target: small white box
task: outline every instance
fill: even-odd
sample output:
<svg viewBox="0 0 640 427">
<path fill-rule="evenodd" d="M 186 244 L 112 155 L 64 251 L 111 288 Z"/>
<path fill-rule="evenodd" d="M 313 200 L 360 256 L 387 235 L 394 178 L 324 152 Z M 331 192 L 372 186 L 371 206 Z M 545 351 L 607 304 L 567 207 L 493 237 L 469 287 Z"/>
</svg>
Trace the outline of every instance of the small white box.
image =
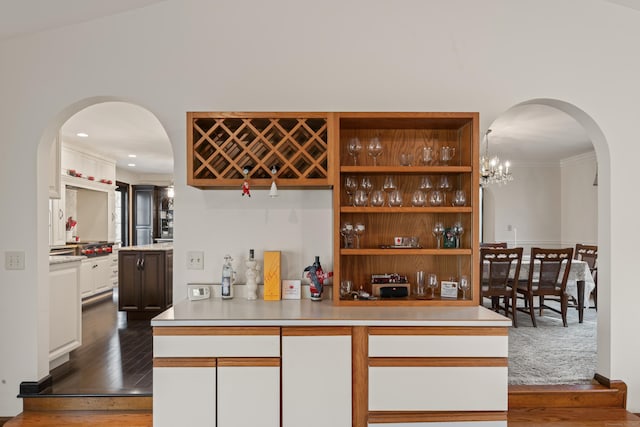
<svg viewBox="0 0 640 427">
<path fill-rule="evenodd" d="M 284 279 L 286 280 L 282 280 L 282 299 L 301 299 L 301 280 Z"/>
<path fill-rule="evenodd" d="M 453 298 L 457 299 L 458 295 L 458 282 L 446 281 L 442 281 L 441 284 L 441 298 Z"/>
</svg>

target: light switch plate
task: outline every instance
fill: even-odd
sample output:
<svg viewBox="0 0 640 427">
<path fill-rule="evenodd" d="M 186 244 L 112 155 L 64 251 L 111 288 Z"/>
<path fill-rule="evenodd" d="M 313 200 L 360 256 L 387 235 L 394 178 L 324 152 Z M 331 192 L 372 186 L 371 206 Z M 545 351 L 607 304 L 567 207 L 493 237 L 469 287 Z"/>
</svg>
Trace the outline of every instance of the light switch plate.
<svg viewBox="0 0 640 427">
<path fill-rule="evenodd" d="M 187 254 L 187 269 L 194 270 L 202 270 L 204 267 L 204 253 L 201 251 L 188 251 Z"/>
<path fill-rule="evenodd" d="M 5 254 L 5 270 L 25 270 L 25 251 L 6 251 Z"/>
</svg>

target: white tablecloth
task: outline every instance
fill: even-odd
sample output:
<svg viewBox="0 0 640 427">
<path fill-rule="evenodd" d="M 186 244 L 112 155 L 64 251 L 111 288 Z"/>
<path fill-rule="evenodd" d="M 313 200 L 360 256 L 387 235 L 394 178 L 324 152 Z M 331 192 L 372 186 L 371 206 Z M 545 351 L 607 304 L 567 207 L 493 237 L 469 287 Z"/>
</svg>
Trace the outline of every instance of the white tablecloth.
<svg viewBox="0 0 640 427">
<path fill-rule="evenodd" d="M 587 263 L 580 260 L 572 260 L 572 262 L 566 287 L 566 292 L 578 302 L 578 294 L 577 281 L 585 281 L 584 308 L 589 308 L 590 295 L 595 288 L 595 283 Z M 525 255 L 522 260 L 519 277 L 520 280 L 528 280 L 530 261 L 530 255 Z M 488 263 L 485 263 L 485 275 L 488 274 Z M 564 274 L 564 270 L 560 273 L 560 278 Z"/>
</svg>

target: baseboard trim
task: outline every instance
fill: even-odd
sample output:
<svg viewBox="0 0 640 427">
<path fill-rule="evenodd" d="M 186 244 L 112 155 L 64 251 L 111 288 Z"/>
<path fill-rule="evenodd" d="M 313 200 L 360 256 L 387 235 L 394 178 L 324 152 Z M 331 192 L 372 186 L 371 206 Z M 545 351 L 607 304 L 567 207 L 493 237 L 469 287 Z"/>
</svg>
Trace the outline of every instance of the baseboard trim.
<svg viewBox="0 0 640 427">
<path fill-rule="evenodd" d="M 52 379 L 51 375 L 48 375 L 38 381 L 25 381 L 21 382 L 20 387 L 20 393 L 18 397 L 30 396 L 31 395 L 36 395 L 42 392 L 47 388 L 52 386 Z"/>
<path fill-rule="evenodd" d="M 619 395 L 621 396 L 622 402 L 622 407 L 626 409 L 627 401 L 627 388 L 626 384 L 622 381 L 618 380 L 612 380 L 600 374 L 596 373 L 594 376 L 594 380 L 600 384 L 608 388 L 613 390 L 617 390 Z"/>
</svg>

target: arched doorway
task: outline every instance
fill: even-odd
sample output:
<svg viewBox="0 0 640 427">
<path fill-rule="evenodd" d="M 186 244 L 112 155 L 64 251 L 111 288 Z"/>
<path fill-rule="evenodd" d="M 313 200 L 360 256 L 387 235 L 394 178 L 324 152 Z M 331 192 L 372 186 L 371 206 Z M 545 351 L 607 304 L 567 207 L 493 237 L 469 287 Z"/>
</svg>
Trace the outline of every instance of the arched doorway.
<svg viewBox="0 0 640 427">
<path fill-rule="evenodd" d="M 527 150 L 527 144 L 520 141 L 520 147 L 514 150 L 504 149 L 504 145 L 492 143 L 491 150 L 500 154 L 502 161 L 510 157 L 501 153 L 501 148 L 511 154 L 520 154 L 520 162 L 524 156 L 530 164 L 528 168 L 518 170 L 516 160 L 513 167 L 515 180 L 529 179 L 536 182 L 528 187 L 510 184 L 487 194 L 483 218 L 491 223 L 484 225 L 484 236 L 487 241 L 508 241 L 511 245 L 524 246 L 527 253 L 530 246 L 566 247 L 573 246 L 581 236 L 592 243 L 599 244 L 598 271 L 598 282 L 606 285 L 599 286 L 598 299 L 597 327 L 593 321 L 591 336 L 594 353 L 597 328 L 597 356 L 593 355 L 590 362 L 593 370 L 585 379 L 590 380 L 595 372 L 606 375 L 609 362 L 609 305 L 608 272 L 609 246 L 609 217 L 606 211 L 609 204 L 609 192 L 608 181 L 609 157 L 607 144 L 601 131 L 595 123 L 585 112 L 566 102 L 550 99 L 534 99 L 512 106 L 504 116 L 512 115 L 513 110 L 528 111 L 552 111 L 563 120 L 551 124 L 558 126 L 554 131 L 562 134 L 562 122 L 579 129 L 580 137 L 586 139 L 594 152 L 571 151 L 571 147 L 557 147 L 574 163 L 579 163 L 583 176 L 578 190 L 587 194 L 586 204 L 593 202 L 591 212 L 579 213 L 579 222 L 574 215 L 572 221 L 593 228 L 583 233 L 573 232 L 561 233 L 562 226 L 569 230 L 574 224 L 563 221 L 563 214 L 560 209 L 553 210 L 571 193 L 560 182 L 567 181 L 565 169 L 574 170 L 558 161 L 553 168 L 535 164 L 537 158 Z M 527 215 L 537 221 L 537 232 L 542 235 L 536 242 L 531 240 L 532 231 L 518 227 L 518 219 L 526 221 Z M 509 124 L 499 116 L 490 126 L 507 128 Z M 547 383 L 562 382 L 562 378 L 546 379 L 540 378 L 536 383 Z M 515 209 L 498 205 L 501 199 L 506 205 L 506 199 Z M 543 217 L 548 211 L 554 211 L 546 224 Z M 598 185 L 594 186 L 595 171 L 599 174 Z M 555 195 L 539 195 L 544 190 Z M 511 133 L 517 133 L 519 129 L 510 129 Z M 553 126 L 549 124 L 550 132 L 554 133 Z M 555 144 L 562 145 L 562 137 Z M 591 311 L 591 317 L 595 320 L 595 312 Z M 567 200 L 568 205 L 576 201 Z M 608 177 L 603 181 L 604 173 Z"/>
<path fill-rule="evenodd" d="M 163 126 L 155 115 L 147 109 L 128 100 L 109 97 L 97 97 L 83 100 L 67 107 L 54 118 L 41 138 L 38 154 L 39 169 L 45 177 L 49 175 L 50 165 L 48 153 L 54 139 L 61 134 L 63 143 L 68 139 L 77 139 L 71 145 L 74 150 L 81 150 L 87 153 L 112 159 L 119 169 L 124 170 L 128 163 L 136 163 L 138 168 L 125 171 L 124 180 L 133 184 L 147 184 L 167 187 L 173 183 L 173 157 L 171 144 Z M 43 313 L 43 317 L 39 321 L 39 369 L 42 378 L 49 372 L 48 353 L 48 332 L 49 324 L 48 313 Z M 48 287 L 48 278 L 41 274 L 38 287 L 40 300 L 49 300 Z M 164 151 L 170 153 L 170 178 L 167 174 L 166 156 L 158 154 L 163 150 L 149 150 L 148 144 L 165 144 Z M 82 147 L 85 138 L 77 136 L 78 126 L 87 126 L 83 130 L 89 134 L 86 146 Z M 47 203 L 47 192 L 39 191 L 38 202 L 39 214 L 41 203 Z M 39 232 L 38 242 L 46 242 L 38 247 L 48 247 L 46 233 Z M 115 179 L 112 186 L 108 192 L 115 193 Z M 136 160 L 129 158 L 129 154 L 137 154 Z M 116 179 L 122 174 L 116 172 Z M 74 185 L 73 192 L 79 192 Z M 140 170 L 141 165 L 146 167 Z M 66 174 L 66 170 L 61 171 Z"/>
</svg>

